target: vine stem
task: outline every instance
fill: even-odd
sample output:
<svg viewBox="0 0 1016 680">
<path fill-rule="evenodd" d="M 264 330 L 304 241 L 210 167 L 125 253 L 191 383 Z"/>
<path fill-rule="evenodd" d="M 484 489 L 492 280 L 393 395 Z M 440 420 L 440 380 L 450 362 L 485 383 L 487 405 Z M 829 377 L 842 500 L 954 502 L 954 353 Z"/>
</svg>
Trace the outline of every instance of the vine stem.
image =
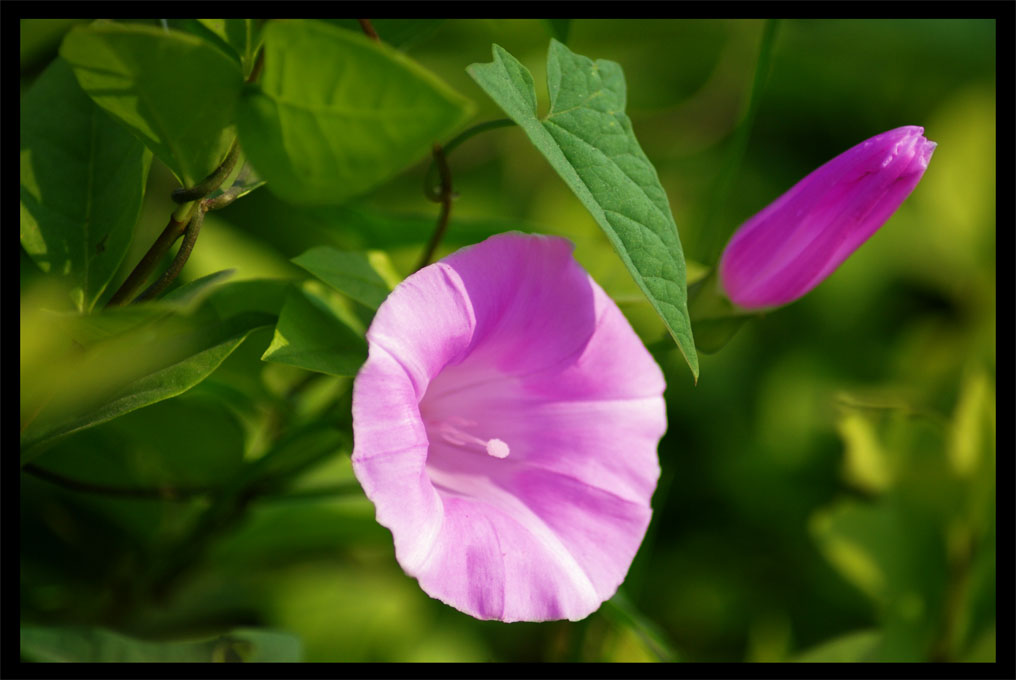
<svg viewBox="0 0 1016 680">
<path fill-rule="evenodd" d="M 234 140 L 226 157 L 214 171 L 194 187 L 175 190 L 172 194 L 173 201 L 182 204 L 171 216 L 167 225 L 157 239 L 106 304 L 106 308 L 120 306 L 130 302 L 139 288 L 145 283 L 174 242 L 193 228 L 189 243 L 187 239 L 166 273 L 143 294 L 145 300 L 162 291 L 175 278 L 189 256 L 206 207 L 199 201 L 218 188 L 232 172 L 240 155 L 238 142 Z M 153 292 L 155 286 L 161 286 Z M 168 280 L 162 281 L 169 274 Z"/>
<path fill-rule="evenodd" d="M 161 275 L 159 279 L 141 294 L 135 301 L 142 301 L 154 298 L 166 289 L 177 277 L 191 254 L 203 221 L 206 209 L 203 204 L 197 207 L 186 227 L 183 241 L 169 268 Z"/>
<path fill-rule="evenodd" d="M 106 304 L 106 308 L 120 306 L 130 302 L 134 294 L 148 278 L 159 262 L 173 244 L 185 231 L 188 220 L 180 221 L 171 216 L 167 225 L 155 242 L 123 283 Z"/>
<path fill-rule="evenodd" d="M 365 35 L 366 35 L 375 42 L 380 42 L 380 39 L 377 33 L 368 19 L 358 19 L 358 21 Z"/>
<path fill-rule="evenodd" d="M 510 119 L 504 118 L 485 122 L 472 126 L 461 133 L 444 145 L 443 150 L 445 157 L 465 141 L 478 134 L 486 131 L 516 124 Z M 440 186 L 435 186 L 434 174 L 437 169 L 436 156 L 429 165 L 425 174 L 424 191 L 428 198 L 436 202 L 440 200 Z"/>
<path fill-rule="evenodd" d="M 439 170 L 441 180 L 439 193 L 435 196 L 427 191 L 427 198 L 441 203 L 441 209 L 435 229 L 417 266 L 414 271 L 418 271 L 430 263 L 441 241 L 446 230 L 450 216 L 453 197 L 451 174 L 447 161 L 444 150 L 440 144 L 434 144 L 432 150 L 433 156 Z"/>
<path fill-rule="evenodd" d="M 441 209 L 435 229 L 415 270 L 417 271 L 430 263 L 440 243 L 447 228 L 451 212 L 451 204 L 455 196 L 452 186 L 451 172 L 447 160 L 447 155 L 454 149 L 468 139 L 485 131 L 515 124 L 513 120 L 505 118 L 477 124 L 460 133 L 445 145 L 433 144 L 432 160 L 424 176 L 424 194 L 430 200 L 441 204 Z M 439 175 L 440 181 L 435 184 L 434 177 L 435 170 Z"/>
</svg>

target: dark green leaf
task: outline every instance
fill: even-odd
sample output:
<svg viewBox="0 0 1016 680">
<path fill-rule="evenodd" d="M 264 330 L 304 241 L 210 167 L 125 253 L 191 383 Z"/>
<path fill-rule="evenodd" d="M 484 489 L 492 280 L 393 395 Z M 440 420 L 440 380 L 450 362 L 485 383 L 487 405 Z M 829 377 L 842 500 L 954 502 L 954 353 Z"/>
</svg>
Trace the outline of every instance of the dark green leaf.
<svg viewBox="0 0 1016 680">
<path fill-rule="evenodd" d="M 468 118 L 472 105 L 425 69 L 392 48 L 372 42 L 365 37 L 315 21 L 293 20 L 269 23 L 264 32 L 265 65 L 260 86 L 249 87 L 237 108 L 237 121 L 245 152 L 273 192 L 290 201 L 310 204 L 339 203 L 386 180 L 429 153 L 432 143 L 446 137 Z"/>
<path fill-rule="evenodd" d="M 44 66 L 45 62 L 55 56 L 64 35 L 69 30 L 77 23 L 81 23 L 82 19 L 21 19 L 19 23 L 20 33 L 20 69 L 22 73 L 36 66 Z"/>
<path fill-rule="evenodd" d="M 366 357 L 366 343 L 362 335 L 354 331 L 317 297 L 298 289 L 291 292 L 283 307 L 271 345 L 265 353 L 263 359 L 295 366 L 309 370 L 341 376 L 354 376 Z"/>
<path fill-rule="evenodd" d="M 326 246 L 319 246 L 309 250 L 292 260 L 296 264 L 303 268 L 340 292 L 372 309 L 376 310 L 389 294 L 397 282 L 391 266 L 383 252 L 378 251 L 364 252 L 352 252 L 342 251 Z"/>
<path fill-rule="evenodd" d="M 149 488 L 171 487 L 182 488 L 220 484 L 236 473 L 244 461 L 244 432 L 239 421 L 227 405 L 192 390 L 186 394 L 139 409 L 101 425 L 81 431 L 58 442 L 37 459 L 37 463 L 47 470 L 83 482 L 102 485 Z"/>
<path fill-rule="evenodd" d="M 668 201 L 655 170 L 637 142 L 625 109 L 626 88 L 621 66 L 608 60 L 592 60 L 573 53 L 558 41 L 552 39 L 547 61 L 550 111 L 544 120 L 536 117 L 536 96 L 531 75 L 520 62 L 498 45 L 493 46 L 494 61 L 489 64 L 472 64 L 467 70 L 474 79 L 515 122 L 519 124 L 600 225 L 635 280 L 671 332 L 697 380 L 698 362 L 687 306 L 686 273 L 682 247 Z"/>
<path fill-rule="evenodd" d="M 70 291 L 77 309 L 89 312 L 114 275 L 129 248 L 142 203 L 152 156 L 143 145 L 101 110 L 83 93 L 66 61 L 58 58 L 49 66 L 22 100 L 20 124 L 21 184 L 21 244 L 43 271 L 64 280 Z"/>
<path fill-rule="evenodd" d="M 193 186 L 218 166 L 235 137 L 232 125 L 234 107 L 244 81 L 240 66 L 215 47 L 195 36 L 183 32 L 140 25 L 98 22 L 89 26 L 74 28 L 64 40 L 60 53 L 71 65 L 81 86 L 92 99 L 128 127 L 171 169 L 185 186 Z"/>
<path fill-rule="evenodd" d="M 21 628 L 21 654 L 26 660 L 40 662 L 215 662 L 236 661 L 259 662 L 298 662 L 303 658 L 300 640 L 291 634 L 253 629 L 238 629 L 204 641 L 160 642 L 141 640 L 103 629 L 78 627 L 49 628 L 25 626 Z"/>
</svg>

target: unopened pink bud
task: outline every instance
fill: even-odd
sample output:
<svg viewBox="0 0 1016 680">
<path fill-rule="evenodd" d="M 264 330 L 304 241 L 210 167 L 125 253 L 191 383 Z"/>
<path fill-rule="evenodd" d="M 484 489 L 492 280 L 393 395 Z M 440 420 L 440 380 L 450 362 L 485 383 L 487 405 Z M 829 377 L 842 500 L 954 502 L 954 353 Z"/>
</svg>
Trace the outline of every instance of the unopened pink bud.
<svg viewBox="0 0 1016 680">
<path fill-rule="evenodd" d="M 922 127 L 905 126 L 872 137 L 834 158 L 808 175 L 775 201 L 740 227 L 729 242 L 721 258 L 719 272 L 721 284 L 728 297 L 741 308 L 752 309 L 780 306 L 802 297 L 827 277 L 852 253 L 884 224 L 916 186 L 925 171 L 936 144 L 925 139 Z"/>
</svg>

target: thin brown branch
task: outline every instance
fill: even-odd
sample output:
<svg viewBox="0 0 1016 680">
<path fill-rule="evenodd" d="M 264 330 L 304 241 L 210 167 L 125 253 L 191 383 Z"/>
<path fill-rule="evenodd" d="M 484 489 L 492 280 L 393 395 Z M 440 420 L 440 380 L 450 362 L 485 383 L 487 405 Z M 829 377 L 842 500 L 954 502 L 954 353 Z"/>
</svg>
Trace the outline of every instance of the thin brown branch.
<svg viewBox="0 0 1016 680">
<path fill-rule="evenodd" d="M 166 289 L 177 277 L 190 256 L 203 222 L 205 211 L 203 206 L 199 205 L 193 214 L 186 228 L 184 239 L 170 267 L 162 274 L 158 280 L 154 283 L 137 298 L 138 302 L 154 298 Z"/>
<path fill-rule="evenodd" d="M 168 250 L 177 239 L 184 234 L 188 222 L 179 222 L 171 215 L 169 222 L 155 242 L 116 292 L 106 304 L 106 308 L 120 306 L 126 304 L 132 300 L 134 295 L 149 277 Z"/>
<path fill-rule="evenodd" d="M 182 204 L 201 199 L 218 189 L 232 171 L 239 157 L 240 151 L 238 143 L 235 139 L 226 157 L 219 166 L 202 181 L 193 187 L 178 189 L 172 192 L 172 197 L 175 202 Z"/>
<path fill-rule="evenodd" d="M 434 144 L 432 152 L 439 171 L 441 183 L 439 192 L 435 194 L 425 190 L 428 198 L 441 203 L 441 209 L 435 229 L 417 266 L 416 271 L 430 263 L 445 233 L 450 217 L 452 200 L 454 196 L 453 191 L 451 173 L 443 148 L 440 144 Z"/>
<path fill-rule="evenodd" d="M 368 37 L 376 42 L 380 42 L 380 39 L 369 19 L 357 19 L 363 31 Z"/>
</svg>

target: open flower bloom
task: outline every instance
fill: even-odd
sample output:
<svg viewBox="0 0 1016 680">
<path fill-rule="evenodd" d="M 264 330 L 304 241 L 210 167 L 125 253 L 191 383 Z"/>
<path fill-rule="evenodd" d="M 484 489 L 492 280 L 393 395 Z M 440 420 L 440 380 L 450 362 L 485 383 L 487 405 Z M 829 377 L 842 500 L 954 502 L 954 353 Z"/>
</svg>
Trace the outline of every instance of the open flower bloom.
<svg viewBox="0 0 1016 680">
<path fill-rule="evenodd" d="M 466 248 L 411 275 L 396 288 L 379 309 L 368 332 L 369 357 L 356 378 L 353 396 L 354 472 L 376 509 L 377 521 L 392 531 L 397 560 L 428 594 L 476 618 L 510 622 L 584 618 L 614 594 L 626 575 L 651 519 L 650 501 L 659 476 L 657 445 L 666 428 L 663 374 L 617 307 L 571 256 L 572 245 L 562 238 L 507 233 Z"/>
<path fill-rule="evenodd" d="M 783 195 L 740 227 L 726 247 L 720 262 L 719 272 L 722 289 L 735 304 L 747 309 L 771 307 L 786 304 L 806 294 L 822 281 L 884 224 L 916 186 L 925 171 L 936 144 L 925 139 L 922 127 L 906 126 L 870 138 L 829 161 L 804 178 Z"/>
</svg>

